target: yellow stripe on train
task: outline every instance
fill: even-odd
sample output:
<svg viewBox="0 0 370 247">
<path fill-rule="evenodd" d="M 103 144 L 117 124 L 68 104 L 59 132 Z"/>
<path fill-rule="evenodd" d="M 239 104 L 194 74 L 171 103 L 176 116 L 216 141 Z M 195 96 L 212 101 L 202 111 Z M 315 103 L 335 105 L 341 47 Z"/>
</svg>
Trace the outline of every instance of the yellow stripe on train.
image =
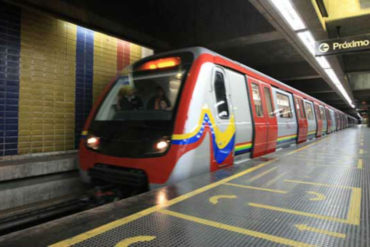
<svg viewBox="0 0 370 247">
<path fill-rule="evenodd" d="M 213 129 L 216 140 L 215 140 L 217 145 L 220 149 L 224 148 L 230 141 L 233 137 L 235 133 L 235 122 L 234 117 L 235 116 L 231 115 L 229 123 L 225 131 L 221 131 L 217 125 L 215 120 L 211 111 L 206 104 L 202 109 L 200 117 L 198 121 L 198 123 L 194 130 L 188 133 L 180 134 L 174 134 L 172 137 L 173 140 L 181 140 L 188 139 L 198 134 L 205 123 L 204 122 L 206 116 L 208 116 L 209 122 Z"/>
</svg>

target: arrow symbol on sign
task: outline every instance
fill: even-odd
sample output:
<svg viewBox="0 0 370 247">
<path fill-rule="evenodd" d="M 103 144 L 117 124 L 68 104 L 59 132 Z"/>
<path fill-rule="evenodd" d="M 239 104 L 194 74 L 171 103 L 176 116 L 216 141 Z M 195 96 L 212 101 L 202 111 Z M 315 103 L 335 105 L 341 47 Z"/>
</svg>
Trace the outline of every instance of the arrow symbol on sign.
<svg viewBox="0 0 370 247">
<path fill-rule="evenodd" d="M 314 197 L 309 199 L 309 200 L 314 201 L 320 201 L 326 199 L 326 196 L 320 193 L 312 191 L 307 191 L 306 193 L 316 196 Z"/>
<path fill-rule="evenodd" d="M 213 204 L 217 204 L 219 199 L 234 199 L 238 197 L 235 195 L 217 195 L 219 196 L 214 196 L 210 198 L 209 197 L 209 201 Z"/>
<path fill-rule="evenodd" d="M 305 224 L 297 224 L 295 225 L 294 225 L 298 230 L 303 231 L 309 231 L 321 234 L 323 234 L 334 237 L 340 238 L 344 238 L 347 236 L 344 234 L 336 232 L 332 232 L 327 230 L 311 227 Z"/>
</svg>

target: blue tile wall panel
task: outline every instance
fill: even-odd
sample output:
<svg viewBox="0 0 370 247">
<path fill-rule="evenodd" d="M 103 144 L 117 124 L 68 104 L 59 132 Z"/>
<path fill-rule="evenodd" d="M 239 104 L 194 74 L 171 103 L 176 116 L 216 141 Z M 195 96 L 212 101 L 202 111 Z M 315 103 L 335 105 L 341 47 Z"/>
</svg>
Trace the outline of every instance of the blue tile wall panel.
<svg viewBox="0 0 370 247">
<path fill-rule="evenodd" d="M 91 108 L 92 104 L 92 96 L 93 74 L 94 42 L 94 32 L 88 29 L 83 28 L 78 26 L 77 29 L 76 57 L 76 80 L 75 103 L 75 144 L 77 148 L 83 126 Z"/>
<path fill-rule="evenodd" d="M 18 110 L 19 88 L 19 76 L 20 54 L 20 30 L 21 16 L 20 9 L 0 2 L 0 156 L 17 154 L 18 136 Z"/>
</svg>

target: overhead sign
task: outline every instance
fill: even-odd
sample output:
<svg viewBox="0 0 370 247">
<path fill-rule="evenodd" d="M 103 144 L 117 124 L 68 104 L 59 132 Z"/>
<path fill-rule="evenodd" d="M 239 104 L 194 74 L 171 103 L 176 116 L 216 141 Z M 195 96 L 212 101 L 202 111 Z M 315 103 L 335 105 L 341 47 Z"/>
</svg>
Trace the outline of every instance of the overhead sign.
<svg viewBox="0 0 370 247">
<path fill-rule="evenodd" d="M 366 50 L 370 49 L 370 34 L 368 34 L 364 35 L 354 36 L 328 40 L 316 41 L 315 50 L 316 56 L 322 56 L 335 54 L 342 53 L 352 52 Z"/>
</svg>

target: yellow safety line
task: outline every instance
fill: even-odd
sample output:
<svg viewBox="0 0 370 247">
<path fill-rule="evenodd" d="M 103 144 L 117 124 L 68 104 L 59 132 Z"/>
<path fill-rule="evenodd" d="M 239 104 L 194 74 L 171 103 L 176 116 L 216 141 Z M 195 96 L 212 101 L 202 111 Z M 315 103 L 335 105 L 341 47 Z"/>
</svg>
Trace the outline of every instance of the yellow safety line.
<svg viewBox="0 0 370 247">
<path fill-rule="evenodd" d="M 321 142 L 327 138 L 329 137 L 325 137 L 320 140 L 316 141 L 315 142 L 300 148 L 296 150 L 292 151 L 287 154 L 288 155 L 295 154 L 293 153 L 299 152 L 320 142 Z"/>
<path fill-rule="evenodd" d="M 345 238 L 346 236 L 346 234 L 335 232 L 330 231 L 322 229 L 311 227 L 305 224 L 296 224 L 295 226 L 298 230 L 303 231 L 309 231 L 321 234 L 323 234 L 334 237 L 341 238 Z"/>
<path fill-rule="evenodd" d="M 253 237 L 267 240 L 273 242 L 285 245 L 292 246 L 301 246 L 299 247 L 315 246 L 303 242 L 295 241 L 290 239 L 279 237 L 272 235 L 242 228 L 230 225 L 225 224 L 218 222 L 197 217 L 176 212 L 168 210 L 163 209 L 158 212 L 178 218 L 190 221 L 204 225 L 224 230 L 234 232 L 241 234 L 246 235 Z"/>
<path fill-rule="evenodd" d="M 249 189 L 263 191 L 271 192 L 276 193 L 285 194 L 289 192 L 287 191 L 280 190 L 265 188 L 261 187 L 257 187 L 245 185 L 236 184 L 232 183 L 226 183 L 223 185 L 227 185 L 237 187 Z"/>
<path fill-rule="evenodd" d="M 305 165 L 316 167 L 331 167 L 338 168 L 353 169 L 358 169 L 358 167 L 346 166 L 329 165 L 318 165 L 306 164 L 302 164 Z"/>
<path fill-rule="evenodd" d="M 280 174 L 274 178 L 268 181 L 263 185 L 261 186 L 265 187 L 268 187 L 275 183 L 276 182 L 281 178 L 287 174 L 287 172 L 284 172 Z"/>
<path fill-rule="evenodd" d="M 351 198 L 349 204 L 349 208 L 347 214 L 347 219 L 345 220 L 341 219 L 337 219 L 336 221 L 345 223 L 349 224 L 358 225 L 360 224 L 361 204 L 362 190 L 360 189 L 362 188 L 339 185 L 331 184 L 319 183 L 303 181 L 295 180 L 289 180 L 287 179 L 283 181 L 286 182 L 304 184 L 326 187 L 335 188 L 350 189 L 351 191 Z M 337 218 L 329 217 L 332 220 Z M 299 212 L 301 211 L 296 211 Z M 325 217 L 327 216 L 322 216 Z"/>
<path fill-rule="evenodd" d="M 261 173 L 260 173 L 249 179 L 247 180 L 250 182 L 252 182 L 271 172 L 277 169 L 277 167 L 273 167 L 273 168 L 267 170 Z"/>
<path fill-rule="evenodd" d="M 114 246 L 117 247 L 127 247 L 131 245 L 132 244 L 140 242 L 147 242 L 155 239 L 157 237 L 155 236 L 146 236 L 142 235 L 144 236 L 138 236 L 127 238 L 121 241 Z"/>
<path fill-rule="evenodd" d="M 286 213 L 302 216 L 315 218 L 323 220 L 333 221 L 336 222 L 352 224 L 346 219 L 343 219 L 334 217 L 321 215 L 317 214 L 311 213 L 295 210 L 278 207 L 274 206 L 256 203 L 248 203 L 249 206 L 259 208 L 276 211 Z"/>
<path fill-rule="evenodd" d="M 231 176 L 192 191 L 168 201 L 166 204 L 158 205 L 151 207 L 126 217 L 119 219 L 98 227 L 65 240 L 63 240 L 52 245 L 49 246 L 53 247 L 61 247 L 70 246 L 81 242 L 85 240 L 108 231 L 112 229 L 123 225 L 145 216 L 155 212 L 161 209 L 161 208 L 168 207 L 209 190 L 223 184 L 259 169 L 271 163 L 276 161 L 278 159 L 274 159 L 262 163 L 256 166 L 250 168 Z M 290 152 L 288 155 L 302 150 L 320 142 L 324 139 L 322 139 L 297 150 L 294 152 Z"/>
<path fill-rule="evenodd" d="M 51 247 L 63 247 L 73 245 L 83 241 L 87 239 L 108 231 L 112 229 L 123 225 L 150 214 L 155 212 L 164 207 L 170 206 L 202 193 L 232 180 L 259 169 L 277 160 L 278 159 L 272 159 L 272 160 L 262 163 L 254 167 L 252 167 L 241 172 L 221 180 L 216 182 L 197 189 L 168 201 L 166 204 L 154 206 L 134 214 L 121 219 L 116 220 L 91 230 L 68 239 L 62 241 L 55 244 L 51 245 Z"/>
<path fill-rule="evenodd" d="M 363 169 L 363 160 L 362 159 L 358 159 L 357 168 L 359 169 Z"/>
<path fill-rule="evenodd" d="M 294 183 L 305 184 L 317 186 L 327 187 L 338 188 L 348 189 L 352 189 L 354 187 L 348 186 L 338 185 L 334 184 L 330 184 L 320 183 L 304 181 L 296 180 L 285 179 L 284 182 Z"/>
<path fill-rule="evenodd" d="M 319 201 L 327 199 L 325 198 L 327 197 L 323 194 L 318 192 L 312 191 L 307 191 L 307 193 L 316 196 L 314 197 L 309 199 L 309 200 L 314 201 Z"/>
<path fill-rule="evenodd" d="M 361 188 L 355 188 L 355 186 L 352 190 L 351 196 L 350 203 L 347 215 L 348 223 L 351 224 L 358 225 L 360 224 L 361 204 Z"/>
<path fill-rule="evenodd" d="M 211 202 L 213 204 L 217 204 L 220 198 L 221 199 L 235 199 L 238 197 L 235 195 L 215 195 L 217 196 L 213 196 L 209 198 L 209 202 Z"/>
</svg>

